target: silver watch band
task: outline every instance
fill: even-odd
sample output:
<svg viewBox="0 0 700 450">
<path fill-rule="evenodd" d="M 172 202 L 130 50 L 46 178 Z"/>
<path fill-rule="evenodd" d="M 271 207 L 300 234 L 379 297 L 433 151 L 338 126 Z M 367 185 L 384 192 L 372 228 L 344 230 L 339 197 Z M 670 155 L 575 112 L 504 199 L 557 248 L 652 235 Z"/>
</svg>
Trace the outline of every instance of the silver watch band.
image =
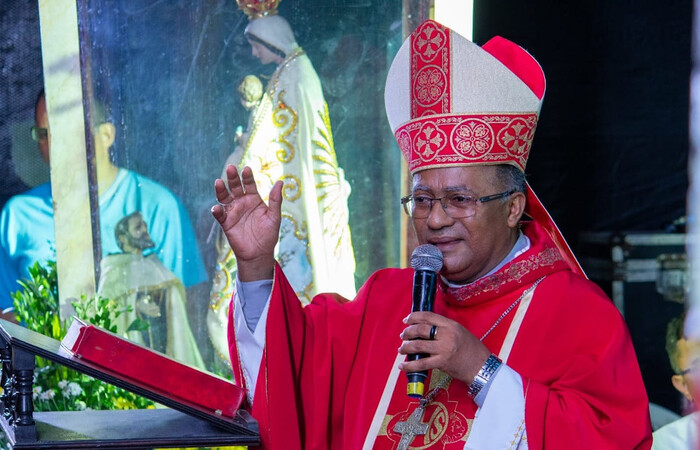
<svg viewBox="0 0 700 450">
<path fill-rule="evenodd" d="M 469 387 L 468 395 L 472 398 L 476 397 L 489 380 L 494 373 L 503 362 L 498 357 L 493 354 L 491 354 L 479 371 L 478 373 Z"/>
</svg>

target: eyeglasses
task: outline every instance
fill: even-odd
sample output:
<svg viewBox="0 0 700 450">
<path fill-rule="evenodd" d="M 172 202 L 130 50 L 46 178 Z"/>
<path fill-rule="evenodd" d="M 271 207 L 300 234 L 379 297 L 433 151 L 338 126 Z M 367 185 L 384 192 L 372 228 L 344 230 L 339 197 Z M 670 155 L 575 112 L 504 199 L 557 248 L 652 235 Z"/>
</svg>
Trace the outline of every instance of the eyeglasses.
<svg viewBox="0 0 700 450">
<path fill-rule="evenodd" d="M 694 377 L 700 375 L 700 363 L 695 363 L 690 367 L 676 374 L 681 376 L 689 374 Z"/>
<path fill-rule="evenodd" d="M 432 209 L 433 203 L 438 200 L 447 215 L 453 218 L 464 218 L 473 216 L 476 212 L 476 202 L 485 203 L 493 200 L 506 198 L 516 192 L 516 190 L 511 190 L 500 193 L 478 198 L 457 193 L 439 198 L 433 198 L 423 195 L 407 195 L 400 200 L 405 212 L 410 218 L 423 219 L 428 217 Z"/>
<path fill-rule="evenodd" d="M 34 126 L 32 127 L 31 128 L 31 136 L 33 140 L 38 142 L 39 141 L 46 140 L 48 137 L 48 129 L 46 128 L 42 128 Z"/>
</svg>

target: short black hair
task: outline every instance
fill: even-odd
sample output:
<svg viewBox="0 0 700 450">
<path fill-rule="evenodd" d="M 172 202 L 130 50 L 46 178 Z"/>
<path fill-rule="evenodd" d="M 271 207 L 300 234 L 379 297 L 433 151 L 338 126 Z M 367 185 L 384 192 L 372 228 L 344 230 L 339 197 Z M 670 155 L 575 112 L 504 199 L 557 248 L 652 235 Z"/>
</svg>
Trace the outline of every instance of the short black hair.
<svg viewBox="0 0 700 450">
<path fill-rule="evenodd" d="M 679 364 L 678 360 L 679 356 L 678 341 L 684 338 L 684 325 L 686 314 L 684 311 L 682 314 L 670 320 L 667 325 L 666 336 L 666 343 L 665 347 L 669 358 L 669 361 L 674 373 L 679 374 L 684 370 Z"/>
<path fill-rule="evenodd" d="M 132 213 L 125 216 L 120 219 L 117 223 L 115 227 L 115 237 L 118 245 L 121 250 L 124 251 L 123 243 L 120 239 L 121 236 L 124 236 L 129 234 L 128 228 L 130 219 L 137 216 L 141 216 L 141 212 L 137 210 Z"/>
<path fill-rule="evenodd" d="M 94 97 L 92 104 L 91 112 L 92 114 L 91 118 L 93 126 L 97 127 L 102 124 L 108 122 L 112 122 L 109 110 L 104 102 Z M 38 107 L 39 101 L 43 98 L 45 98 L 45 90 L 46 89 L 42 88 L 37 95 L 35 102 L 35 114 Z"/>
<path fill-rule="evenodd" d="M 507 191 L 512 191 L 526 193 L 526 183 L 525 174 L 518 168 L 510 164 L 500 164 L 496 166 L 496 175 L 498 179 L 504 186 Z"/>
<path fill-rule="evenodd" d="M 108 109 L 105 103 L 98 99 L 94 98 L 92 102 L 91 112 L 92 116 L 91 118 L 92 126 L 96 127 L 104 123 L 108 122 L 112 122 Z"/>
</svg>

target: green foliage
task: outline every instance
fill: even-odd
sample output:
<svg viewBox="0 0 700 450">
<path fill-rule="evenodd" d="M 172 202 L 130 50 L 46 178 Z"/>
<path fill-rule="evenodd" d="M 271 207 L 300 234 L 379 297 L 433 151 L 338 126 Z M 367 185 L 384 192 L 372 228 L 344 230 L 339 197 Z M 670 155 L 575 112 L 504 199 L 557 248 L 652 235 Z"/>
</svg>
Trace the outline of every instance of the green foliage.
<svg viewBox="0 0 700 450">
<path fill-rule="evenodd" d="M 56 339 L 61 339 L 61 333 L 62 325 L 58 314 L 59 306 L 57 275 L 55 262 L 48 262 L 46 268 L 36 263 L 29 269 L 30 279 L 18 281 L 23 289 L 12 294 L 15 310 L 15 315 L 18 321 L 34 331 Z"/>
<path fill-rule="evenodd" d="M 34 410 L 39 411 L 56 411 L 98 409 L 132 409 L 154 407 L 152 401 L 112 385 L 105 383 L 56 363 L 37 357 L 34 387 Z M 57 275 L 55 262 L 48 262 L 45 268 L 37 263 L 29 268 L 30 278 L 19 282 L 23 289 L 12 294 L 17 320 L 27 328 L 58 340 L 64 337 L 68 327 L 67 321 L 60 320 Z M 78 318 L 116 333 L 116 326 L 112 321 L 131 308 L 100 297 L 88 299 L 83 295 L 79 301 L 72 303 Z M 143 329 L 149 324 L 140 322 L 130 324 L 130 328 Z"/>
</svg>

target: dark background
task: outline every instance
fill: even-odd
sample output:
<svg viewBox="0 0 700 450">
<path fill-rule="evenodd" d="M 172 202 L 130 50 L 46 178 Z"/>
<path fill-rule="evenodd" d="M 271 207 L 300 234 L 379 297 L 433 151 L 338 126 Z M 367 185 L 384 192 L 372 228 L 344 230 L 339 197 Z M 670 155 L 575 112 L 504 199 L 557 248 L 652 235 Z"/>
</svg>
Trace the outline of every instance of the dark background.
<svg viewBox="0 0 700 450">
<path fill-rule="evenodd" d="M 635 247 L 624 244 L 625 236 L 637 233 L 662 234 L 672 230 L 683 231 L 670 225 L 685 215 L 689 142 L 689 98 L 693 4 L 690 0 L 663 2 L 622 0 L 579 2 L 476 0 L 475 5 L 474 41 L 481 45 L 494 35 L 501 35 L 521 45 L 539 61 L 547 77 L 547 91 L 526 172 L 531 185 L 549 211 L 581 261 L 595 259 L 610 261 L 613 247 L 623 250 L 625 262 L 635 259 L 652 259 L 663 253 L 683 253 L 683 248 L 664 246 Z M 666 301 L 656 291 L 654 282 L 623 282 L 624 310 L 650 400 L 680 413 L 685 405 L 669 381 L 672 373 L 664 347 L 666 324 L 673 317 L 682 313 L 683 304 Z M 612 297 L 612 280 L 634 275 L 621 264 L 622 274 L 594 272 L 588 264 L 582 264 L 593 279 Z M 594 245 L 586 237 L 592 232 L 602 238 L 602 242 Z"/>
<path fill-rule="evenodd" d="M 36 1 L 28 0 L 11 0 L 0 5 L 0 207 L 12 195 L 29 189 L 16 174 L 11 155 L 12 140 L 10 124 L 24 120 L 33 120 L 34 104 L 37 94 L 43 85 L 39 28 Z"/>
<path fill-rule="evenodd" d="M 691 64 L 692 1 L 688 0 L 659 3 L 648 0 L 569 2 L 476 0 L 474 41 L 480 44 L 499 34 L 521 45 L 541 63 L 547 78 L 547 90 L 527 170 L 531 184 L 567 238 L 575 244 L 580 231 L 605 230 L 662 230 L 676 219 L 684 215 L 687 185 L 689 80 Z"/>
</svg>

